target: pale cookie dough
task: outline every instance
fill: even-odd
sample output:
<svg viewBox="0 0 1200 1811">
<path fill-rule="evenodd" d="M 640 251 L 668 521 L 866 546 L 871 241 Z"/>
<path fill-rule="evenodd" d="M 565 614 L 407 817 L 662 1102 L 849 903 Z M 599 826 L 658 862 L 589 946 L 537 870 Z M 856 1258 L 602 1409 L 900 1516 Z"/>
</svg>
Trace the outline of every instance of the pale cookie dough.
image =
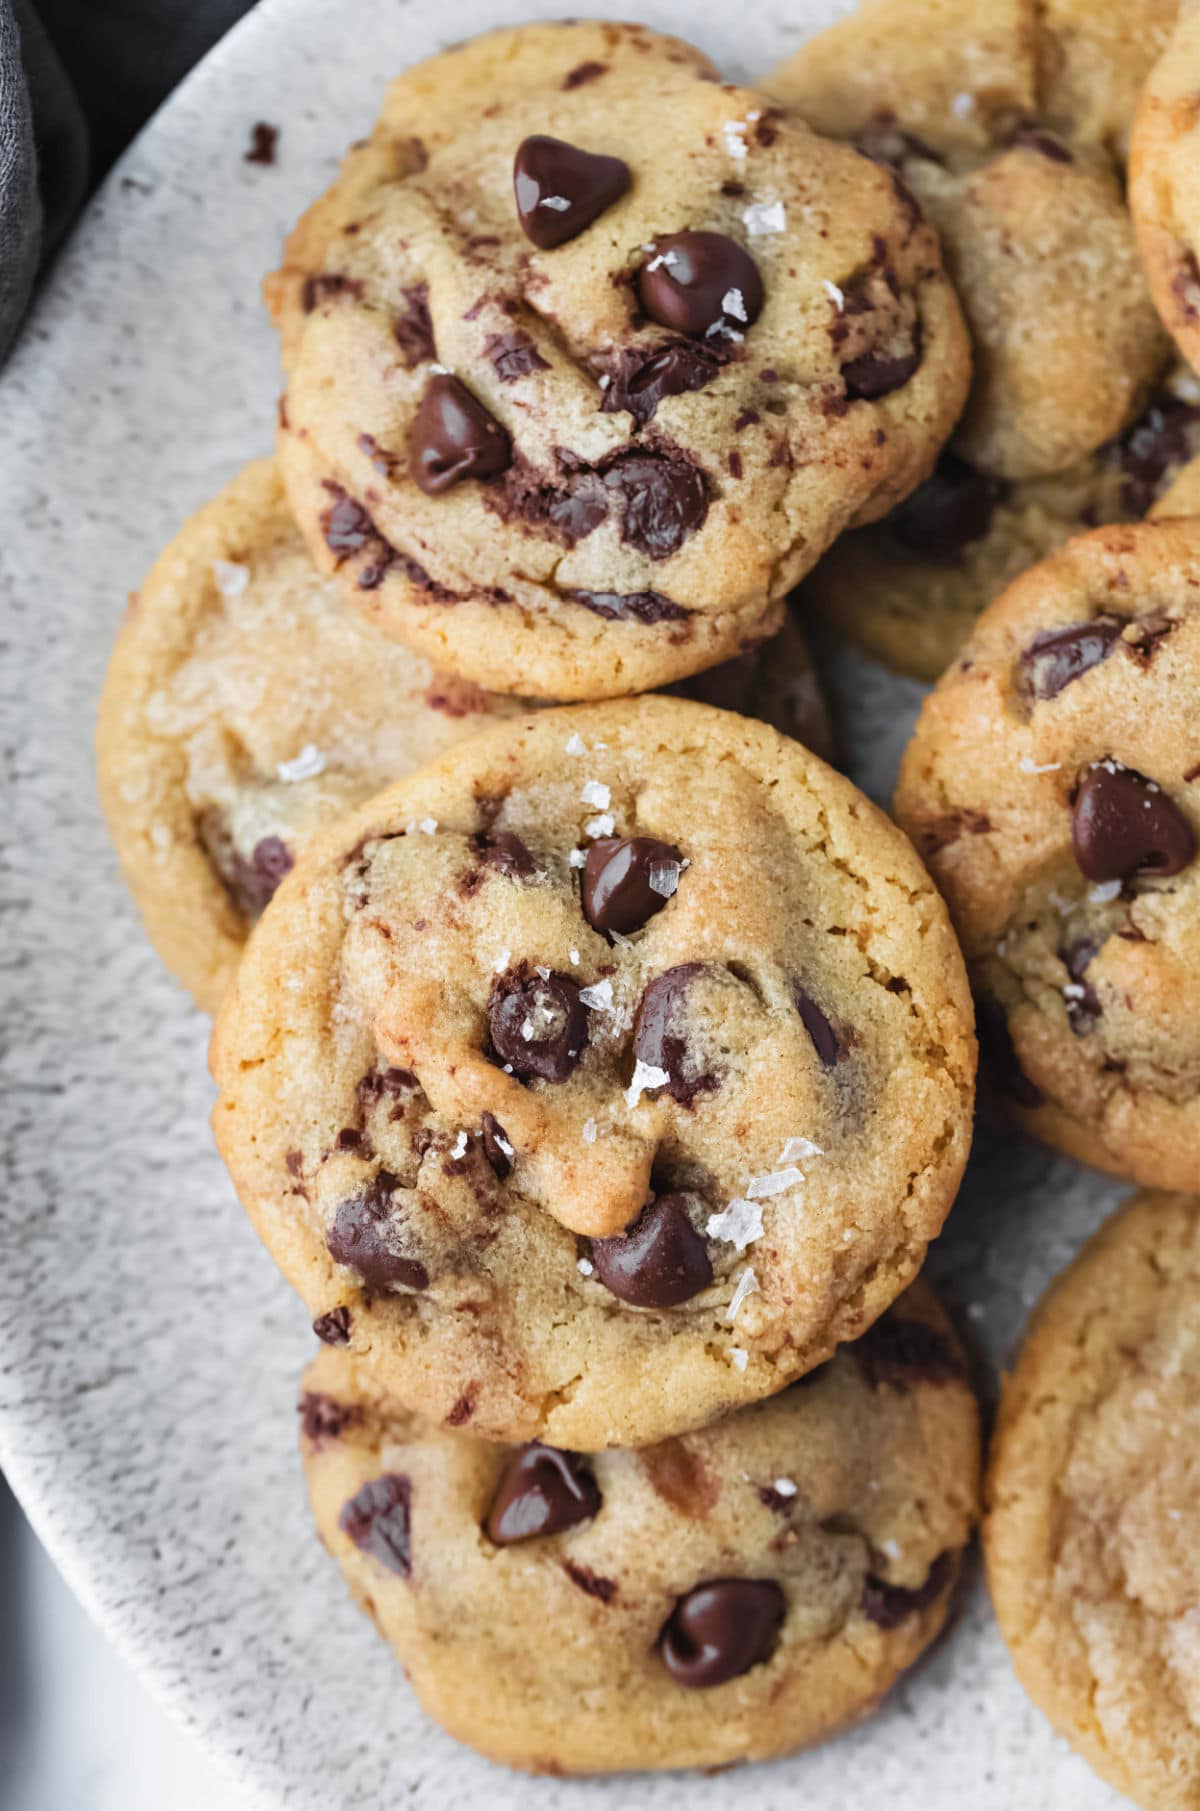
<svg viewBox="0 0 1200 1811">
<path fill-rule="evenodd" d="M 1200 51 L 1200 10 L 1186 6 L 1181 12 L 1177 29 L 1146 84 L 1134 125 L 1130 165 L 1130 202 L 1151 290 L 1162 319 L 1186 359 L 1194 366 L 1200 363 Z"/>
<path fill-rule="evenodd" d="M 927 700 L 902 764 L 895 799 L 896 816 L 921 850 L 952 912 L 977 995 L 980 1036 L 995 1079 L 1026 1128 L 1084 1162 L 1154 1187 L 1200 1188 L 1200 864 L 1196 862 L 1200 791 L 1200 520 L 1185 518 L 1101 529 L 1072 541 L 1025 574 L 984 613 L 959 657 Z"/>
<path fill-rule="evenodd" d="M 327 1338 L 348 1342 L 383 1388 L 424 1414 L 493 1437 L 593 1448 L 664 1438 L 776 1391 L 866 1328 L 916 1273 L 954 1198 L 970 1139 L 975 1051 L 965 973 L 942 903 L 904 837 L 844 779 L 768 727 L 678 699 L 650 698 L 534 715 L 483 733 L 350 815 L 308 850 L 260 920 L 213 1035 L 216 1139 L 254 1224 Z"/>
<path fill-rule="evenodd" d="M 368 618 L 447 668 L 493 687 L 558 698 L 618 696 L 664 684 L 732 656 L 779 624 L 785 594 L 846 525 L 877 518 L 924 477 L 961 407 L 969 374 L 965 334 L 932 231 L 891 171 L 814 135 L 755 92 L 720 84 L 699 52 L 637 26 L 577 22 L 497 32 L 420 64 L 393 83 L 373 135 L 351 151 L 333 188 L 301 221 L 267 290 L 289 376 L 278 449 L 291 504 L 314 556 Z"/>
<path fill-rule="evenodd" d="M 1137 1195 L 1113 1216 L 1045 1295 L 1003 1396 L 990 1459 L 984 1547 L 993 1600 L 1018 1676 L 1038 1706 L 1103 1779 L 1148 1811 L 1194 1811 L 1200 1800 L 1200 1220 L 1200 1201 L 1181 1195 Z"/>
<path fill-rule="evenodd" d="M 727 1765 L 807 1747 L 866 1717 L 944 1625 L 977 1510 L 979 1422 L 961 1351 L 933 1295 L 918 1283 L 872 1331 L 798 1386 L 702 1431 L 646 1448 L 579 1455 L 537 1446 L 506 1448 L 438 1429 L 378 1398 L 358 1359 L 327 1349 L 307 1371 L 301 1400 L 302 1448 L 316 1525 L 354 1595 L 395 1650 L 423 1706 L 456 1737 L 508 1766 L 555 1774 Z"/>
<path fill-rule="evenodd" d="M 344 611 L 333 587 L 316 572 L 288 512 L 274 464 L 266 459 L 247 468 L 181 530 L 133 599 L 116 645 L 101 702 L 97 737 L 100 793 L 118 852 L 151 941 L 204 1009 L 214 1010 L 236 967 L 251 924 L 315 830 L 496 717 L 517 715 L 524 703 L 448 675 Z M 790 614 L 777 638 L 682 685 L 688 695 L 767 720 L 825 755 L 831 738 L 825 706 L 802 633 Z"/>
</svg>

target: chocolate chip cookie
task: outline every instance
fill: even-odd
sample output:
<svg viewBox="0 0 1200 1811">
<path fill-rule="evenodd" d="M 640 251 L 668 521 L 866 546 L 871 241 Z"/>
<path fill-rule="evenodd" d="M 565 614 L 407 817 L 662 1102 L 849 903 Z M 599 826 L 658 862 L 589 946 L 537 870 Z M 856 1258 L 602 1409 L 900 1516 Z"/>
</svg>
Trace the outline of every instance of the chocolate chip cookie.
<svg viewBox="0 0 1200 1811">
<path fill-rule="evenodd" d="M 497 688 L 560 698 L 617 696 L 667 683 L 720 662 L 779 624 L 785 593 L 845 526 L 880 516 L 926 474 L 961 405 L 968 373 L 965 334 L 931 228 L 889 170 L 812 134 L 753 91 L 722 85 L 699 52 L 637 26 L 584 23 L 504 30 L 444 53 L 396 80 L 372 136 L 351 152 L 335 185 L 301 222 L 267 291 L 290 373 L 278 449 L 291 503 L 314 556 L 369 619 L 455 672 Z"/>
<path fill-rule="evenodd" d="M 1200 1201 L 1181 1195 L 1147 1194 L 1133 1198 L 1099 1232 L 1043 1299 L 1013 1376 L 1006 1382 L 990 1462 L 984 1548 L 995 1609 L 1019 1677 L 1040 1709 L 1104 1779 L 1148 1811 L 1191 1811 L 1200 1799 L 1200 1653 L 1197 1455 L 1200 1451 Z"/>
<path fill-rule="evenodd" d="M 648 698 L 537 714 L 484 732 L 343 820 L 301 858 L 258 925 L 214 1031 L 215 1135 L 246 1208 L 326 1339 L 349 1343 L 385 1389 L 427 1416 L 495 1438 L 594 1448 L 666 1437 L 777 1390 L 869 1325 L 915 1274 L 953 1199 L 969 1143 L 975 1056 L 965 975 L 943 904 L 903 836 L 848 783 L 809 753 L 763 725 L 678 699 Z"/>
<path fill-rule="evenodd" d="M 1200 119 L 1200 16 L 1190 7 L 1183 8 L 1174 35 L 1146 83 L 1134 125 L 1130 165 L 1130 202 L 1151 290 L 1163 321 L 1189 363 L 1200 364 Z"/>
<path fill-rule="evenodd" d="M 1137 412 L 1165 361 L 1166 349 L 1141 268 L 1116 166 L 1103 144 L 1070 134 L 1087 129 L 1082 109 L 1068 108 L 1058 131 L 1042 112 L 1034 6 L 941 4 L 926 0 L 876 0 L 807 44 L 767 80 L 767 89 L 814 126 L 850 139 L 895 169 L 936 226 L 971 331 L 975 368 L 971 392 L 954 438 L 954 450 L 976 470 L 1001 479 L 1024 480 L 1065 470 L 1118 434 Z M 1087 39 L 1066 18 L 1079 9 L 1064 5 L 1057 43 L 1091 44 L 1084 62 L 1100 63 L 1105 29 Z M 1045 49 L 1043 76 L 1053 60 Z"/>
<path fill-rule="evenodd" d="M 821 611 L 841 633 L 893 669 L 920 679 L 935 680 L 957 654 L 983 608 L 1021 572 L 1075 534 L 1102 524 L 1138 519 L 1149 513 L 1190 514 L 1182 489 L 1172 498 L 1169 492 L 1188 461 L 1200 452 L 1200 383 L 1181 365 L 1152 396 L 1141 415 L 1116 439 L 1068 470 L 1051 476 L 1011 482 L 988 477 L 951 450 L 944 454 L 931 477 L 883 522 L 841 538 L 801 586 L 801 601 Z"/>
<path fill-rule="evenodd" d="M 445 673 L 342 610 L 336 589 L 316 572 L 289 514 L 273 461 L 249 467 L 182 529 L 135 597 L 116 645 L 101 705 L 97 738 L 101 795 L 120 858 L 152 942 L 203 1008 L 214 1010 L 240 958 L 250 926 L 315 830 L 496 717 L 513 716 L 524 703 Z M 689 693 L 743 714 L 761 716 L 824 754 L 829 750 L 829 720 L 802 633 L 791 616 L 773 641 L 682 684 Z"/>
<path fill-rule="evenodd" d="M 961 655 L 926 702 L 901 768 L 894 807 L 947 898 L 976 988 L 980 1038 L 997 1084 L 1027 1128 L 1081 1160 L 1150 1186 L 1200 1188 L 1200 864 L 1196 863 L 1200 738 L 1192 697 L 1200 670 L 1200 521 L 1190 518 L 1101 529 L 1078 538 L 1026 573 L 984 613 Z"/>
<path fill-rule="evenodd" d="M 380 1399 L 360 1360 L 327 1349 L 305 1374 L 301 1442 L 317 1528 L 355 1595 L 396 1651 L 424 1707 L 454 1735 L 494 1759 L 535 1772 L 569 1773 L 720 1765 L 808 1747 L 867 1715 L 942 1627 L 976 1514 L 979 1428 L 961 1353 L 933 1296 L 918 1283 L 874 1329 L 798 1386 L 702 1431 L 639 1450 L 574 1453 L 539 1444 L 505 1448 L 434 1427 Z"/>
</svg>

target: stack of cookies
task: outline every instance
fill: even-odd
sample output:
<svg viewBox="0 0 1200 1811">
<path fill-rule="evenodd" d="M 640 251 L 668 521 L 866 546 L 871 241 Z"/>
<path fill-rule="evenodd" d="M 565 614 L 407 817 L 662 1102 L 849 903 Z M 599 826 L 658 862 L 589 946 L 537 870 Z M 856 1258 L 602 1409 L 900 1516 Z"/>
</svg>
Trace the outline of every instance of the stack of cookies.
<svg viewBox="0 0 1200 1811">
<path fill-rule="evenodd" d="M 1200 390 L 1171 352 L 1150 289 L 1188 357 L 1200 309 L 1184 95 L 1200 86 L 1200 30 L 1166 41 L 1174 6 L 873 0 L 751 91 L 726 85 L 699 51 L 638 26 L 590 23 L 508 29 L 444 53 L 391 84 L 380 120 L 297 227 L 266 290 L 287 370 L 275 459 L 249 467 L 162 554 L 122 630 L 100 714 L 100 782 L 116 842 L 151 938 L 203 1007 L 215 1010 L 216 1140 L 258 1234 L 304 1302 L 323 1347 L 302 1384 L 302 1448 L 318 1530 L 434 1717 L 486 1755 L 541 1772 L 717 1765 L 801 1748 L 864 1716 L 944 1625 L 979 1508 L 979 1417 L 962 1345 L 918 1271 L 954 1200 L 971 1140 L 977 994 L 996 1098 L 1039 1138 L 1149 1187 L 1200 1190 L 1192 983 L 1200 974 L 1193 697 L 1200 661 L 1200 525 L 1185 517 Z M 1193 1419 L 1200 1209 L 1180 1196 L 1148 1196 L 1060 1288 L 1004 1408 L 989 1538 L 1000 1614 L 1031 1690 L 1102 1768 L 1156 1805 L 1195 1804 L 1200 1748 L 1185 1702 L 1170 1764 L 1184 1796 L 1154 1796 L 1118 1726 L 1154 1664 L 1191 1653 L 1113 1556 L 1095 1593 L 1087 1566 L 1153 1471 L 1168 1406 L 1132 1438 L 1123 1418 L 1158 1386 Z M 829 725 L 788 592 L 895 666 L 939 681 L 907 755 L 892 822 L 828 764 Z M 1122 187 L 1137 91 L 1160 50 L 1131 150 L 1145 271 Z M 1095 1317 L 1109 1271 L 1146 1262 L 1109 1327 Z M 1179 1462 L 1142 1520 L 1191 1513 Z M 1054 1616 L 1072 1624 L 1071 1678 L 1055 1670 Z M 1093 1685 L 1101 1651 L 1117 1706 L 1108 1729 Z M 1176 1617 L 1195 1563 L 1172 1550 Z"/>
</svg>

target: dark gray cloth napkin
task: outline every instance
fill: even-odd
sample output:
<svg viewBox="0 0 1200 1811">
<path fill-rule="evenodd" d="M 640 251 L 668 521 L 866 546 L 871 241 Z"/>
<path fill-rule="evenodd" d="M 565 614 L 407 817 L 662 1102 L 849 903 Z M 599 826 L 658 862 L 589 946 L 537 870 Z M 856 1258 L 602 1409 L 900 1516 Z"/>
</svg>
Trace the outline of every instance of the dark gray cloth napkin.
<svg viewBox="0 0 1200 1811">
<path fill-rule="evenodd" d="M 0 0 L 0 360 L 9 351 L 37 280 L 70 227 L 87 192 L 130 137 L 183 75 L 252 3 L 248 0 Z"/>
</svg>

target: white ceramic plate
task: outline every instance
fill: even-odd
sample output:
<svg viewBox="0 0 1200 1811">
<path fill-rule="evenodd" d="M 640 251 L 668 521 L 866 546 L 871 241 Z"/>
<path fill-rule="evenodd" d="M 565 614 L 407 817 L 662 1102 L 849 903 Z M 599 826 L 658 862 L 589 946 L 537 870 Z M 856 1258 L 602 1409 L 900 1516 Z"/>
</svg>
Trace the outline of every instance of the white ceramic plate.
<svg viewBox="0 0 1200 1811">
<path fill-rule="evenodd" d="M 521 1780 L 491 1768 L 429 1726 L 310 1532 L 293 1436 L 298 1373 L 312 1346 L 304 1315 L 252 1237 L 210 1146 L 204 1024 L 162 973 L 138 931 L 95 807 L 91 739 L 96 693 L 125 596 L 182 518 L 271 440 L 278 364 L 257 289 L 296 213 L 325 186 L 343 146 L 370 125 L 387 76 L 454 39 L 524 16 L 556 16 L 561 0 L 264 0 L 159 113 L 110 178 L 63 258 L 0 388 L 0 619 L 3 798 L 0 868 L 0 1105 L 9 1139 L 0 1207 L 0 1460 L 45 1542 L 78 1593 L 153 1691 L 271 1807 L 516 1811 L 638 1804 L 640 1811 L 886 1805 L 890 1811 L 1098 1811 L 1118 1803 L 1054 1738 L 1017 1686 L 979 1589 L 963 1623 L 866 1729 L 809 1756 L 716 1779 L 666 1778 L 603 1785 Z M 932 1267 L 965 1302 L 994 1361 L 1010 1350 L 1030 1304 L 1122 1191 L 1001 1135 L 982 1149 Z M 629 0 L 628 10 L 698 41 L 733 76 L 760 72 L 841 8 L 832 0 Z M 919 694 L 850 658 L 840 666 L 857 775 L 881 796 Z M 243 162 L 253 121 L 282 127 L 275 167 Z"/>
</svg>

